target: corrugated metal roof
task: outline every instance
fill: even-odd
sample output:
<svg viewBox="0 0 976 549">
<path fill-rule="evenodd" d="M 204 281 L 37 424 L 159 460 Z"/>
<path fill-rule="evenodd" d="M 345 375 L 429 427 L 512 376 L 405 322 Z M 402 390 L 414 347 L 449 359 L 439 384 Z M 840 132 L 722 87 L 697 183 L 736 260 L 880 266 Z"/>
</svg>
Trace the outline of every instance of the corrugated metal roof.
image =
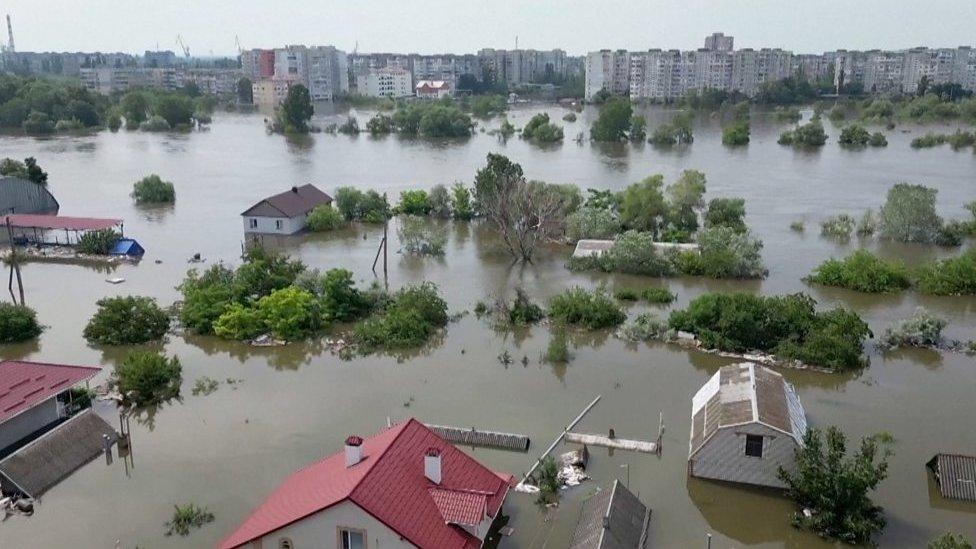
<svg viewBox="0 0 976 549">
<path fill-rule="evenodd" d="M 59 203 L 45 186 L 21 178 L 4 176 L 0 176 L 0 214 L 39 214 L 54 215 L 58 213 Z"/>
<path fill-rule="evenodd" d="M 570 549 L 642 549 L 648 546 L 648 531 L 651 512 L 640 500 L 616 479 L 611 489 L 602 491 L 591 497 L 583 503 L 578 523 L 570 544 Z"/>
<path fill-rule="evenodd" d="M 430 492 L 435 504 L 446 522 L 455 524 L 470 525 L 478 525 L 485 519 L 487 506 L 487 494 L 438 488 L 431 488 Z"/>
<path fill-rule="evenodd" d="M 90 379 L 100 372 L 100 368 L 96 367 L 52 364 L 24 361 L 1 361 L 0 366 L 0 425 L 17 415 L 49 399 L 83 381 Z"/>
<path fill-rule="evenodd" d="M 929 466 L 933 469 L 943 497 L 961 500 L 976 501 L 976 456 L 969 456 L 953 454 L 938 454 L 929 462 Z"/>
<path fill-rule="evenodd" d="M 3 224 L 9 219 L 11 226 L 17 228 L 27 228 L 73 230 L 96 230 L 112 228 L 122 223 L 122 219 L 75 217 L 55 215 L 27 214 L 12 214 L 4 217 Z"/>
<path fill-rule="evenodd" d="M 245 211 L 240 215 L 245 215 L 261 217 L 274 217 L 283 216 L 289 218 L 308 213 L 318 205 L 330 204 L 333 200 L 330 196 L 311 184 L 307 184 L 300 187 L 293 187 L 289 190 L 264 199 Z"/>
<path fill-rule="evenodd" d="M 441 438 L 417 420 L 412 419 L 364 440 L 362 445 L 363 459 L 354 466 L 346 467 L 343 452 L 337 453 L 292 475 L 242 523 L 238 529 L 218 545 L 224 549 L 239 547 L 310 515 L 347 500 L 353 502 L 417 547 L 459 548 L 480 546 L 480 540 L 459 527 L 447 524 L 431 493 L 431 489 L 466 491 L 485 494 L 487 515 L 493 516 L 497 514 L 508 492 L 511 476 L 494 473 L 463 452 Z M 442 461 L 442 482 L 437 486 L 424 476 L 424 455 L 431 448 L 439 449 Z"/>
<path fill-rule="evenodd" d="M 0 461 L 0 473 L 28 495 L 36 498 L 78 469 L 102 453 L 104 449 L 103 435 L 108 437 L 113 444 L 117 437 L 115 430 L 106 422 L 90 409 L 82 412 Z"/>
</svg>

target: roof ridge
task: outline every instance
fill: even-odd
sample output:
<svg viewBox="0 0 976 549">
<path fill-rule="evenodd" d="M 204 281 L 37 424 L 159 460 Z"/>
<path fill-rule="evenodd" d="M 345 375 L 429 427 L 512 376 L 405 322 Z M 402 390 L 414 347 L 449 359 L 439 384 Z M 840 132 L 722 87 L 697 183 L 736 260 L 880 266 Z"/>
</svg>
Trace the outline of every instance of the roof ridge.
<svg viewBox="0 0 976 549">
<path fill-rule="evenodd" d="M 393 438 L 386 444 L 375 458 L 369 461 L 367 469 L 350 489 L 345 499 L 351 499 L 354 493 L 377 465 L 387 454 L 404 432 L 411 422 L 421 423 L 412 417 L 401 424 L 391 426 L 385 429 L 375 433 L 368 438 L 374 437 L 393 429 L 400 429 Z M 366 458 L 371 457 L 367 455 Z"/>
<path fill-rule="evenodd" d="M 0 366 L 10 363 L 25 364 L 66 368 L 72 368 L 94 370 L 101 372 L 103 368 L 99 366 L 93 366 L 44 362 L 28 360 L 6 359 L 0 361 Z"/>
</svg>

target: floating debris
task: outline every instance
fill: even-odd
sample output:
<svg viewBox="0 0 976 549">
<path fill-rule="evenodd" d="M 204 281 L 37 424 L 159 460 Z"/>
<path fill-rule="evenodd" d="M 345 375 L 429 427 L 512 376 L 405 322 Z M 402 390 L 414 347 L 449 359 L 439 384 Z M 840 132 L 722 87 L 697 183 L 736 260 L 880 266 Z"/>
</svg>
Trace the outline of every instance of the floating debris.
<svg viewBox="0 0 976 549">
<path fill-rule="evenodd" d="M 268 347 L 283 346 L 287 344 L 287 341 L 277 339 L 273 338 L 270 334 L 264 334 L 250 341 L 250 345 L 258 347 Z"/>
<path fill-rule="evenodd" d="M 123 277 L 111 277 L 113 278 L 109 278 L 105 279 L 105 281 L 111 284 L 115 284 L 116 285 L 125 282 L 126 279 Z"/>
</svg>

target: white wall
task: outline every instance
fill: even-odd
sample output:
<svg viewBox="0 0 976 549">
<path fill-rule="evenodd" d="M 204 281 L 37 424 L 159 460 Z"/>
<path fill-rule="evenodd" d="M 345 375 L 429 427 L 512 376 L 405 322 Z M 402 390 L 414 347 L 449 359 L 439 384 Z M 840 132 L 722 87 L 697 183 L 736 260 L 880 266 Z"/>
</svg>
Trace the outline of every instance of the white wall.
<svg viewBox="0 0 976 549">
<path fill-rule="evenodd" d="M 762 425 L 753 423 L 746 425 L 721 428 L 692 458 L 689 470 L 693 476 L 697 477 L 783 488 L 785 484 L 778 479 L 778 468 L 782 466 L 789 471 L 794 470 L 795 464 L 794 450 L 797 446 L 794 439 L 788 435 Z M 764 435 L 763 458 L 745 456 L 745 446 L 746 434 Z"/>
<path fill-rule="evenodd" d="M 312 515 L 302 520 L 267 535 L 251 544 L 252 549 L 278 549 L 280 540 L 284 538 L 290 539 L 296 549 L 312 548 L 319 549 L 327 549 L 338 548 L 338 528 L 343 527 L 365 530 L 366 538 L 366 549 L 410 548 L 414 546 L 383 524 L 364 511 L 354 503 L 345 501 L 330 508 Z"/>
<path fill-rule="evenodd" d="M 46 401 L 1 424 L 0 425 L 0 449 L 4 448 L 59 419 L 59 409 L 55 396 Z"/>
<path fill-rule="evenodd" d="M 287 235 L 296 233 L 305 228 L 306 214 L 290 218 L 256 217 L 247 216 L 243 216 L 244 233 L 271 234 Z M 276 225 L 277 220 L 282 222 L 282 228 L 278 229 Z M 252 228 L 251 225 L 251 220 L 256 220 L 257 226 Z"/>
</svg>

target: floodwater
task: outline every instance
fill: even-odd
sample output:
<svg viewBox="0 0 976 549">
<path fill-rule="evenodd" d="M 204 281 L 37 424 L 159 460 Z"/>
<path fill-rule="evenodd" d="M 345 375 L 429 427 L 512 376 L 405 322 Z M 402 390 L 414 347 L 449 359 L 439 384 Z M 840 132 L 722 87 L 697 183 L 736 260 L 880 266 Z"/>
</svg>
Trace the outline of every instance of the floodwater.
<svg viewBox="0 0 976 549">
<path fill-rule="evenodd" d="M 262 350 L 211 338 L 171 336 L 164 347 L 184 364 L 183 397 L 133 420 L 133 468 L 97 459 L 47 493 L 32 518 L 14 518 L 0 524 L 0 547 L 209 547 L 226 535 L 290 472 L 340 449 L 347 434 L 372 434 L 392 419 L 414 416 L 429 422 L 524 433 L 534 440 L 529 455 L 481 449 L 469 451 L 492 468 L 521 474 L 558 433 L 594 396 L 604 397 L 577 429 L 600 433 L 612 427 L 620 437 L 654 439 L 660 412 L 667 426 L 661 457 L 594 449 L 589 472 L 595 479 L 564 494 L 561 507 L 550 514 L 539 510 L 528 495 L 512 494 L 507 507 L 515 532 L 504 546 L 526 548 L 566 546 L 583 496 L 619 477 L 652 508 L 651 537 L 655 547 L 703 547 L 710 532 L 714 547 L 823 547 L 821 539 L 790 527 L 791 502 L 775 494 L 686 478 L 691 394 L 727 360 L 665 344 L 629 345 L 606 333 L 573 333 L 573 361 L 557 368 L 539 361 L 551 335 L 546 325 L 506 334 L 469 314 L 450 324 L 445 336 L 420 352 L 401 357 L 377 356 L 341 361 L 315 342 Z M 148 295 L 172 304 L 192 253 L 200 252 L 207 262 L 238 261 L 243 235 L 239 213 L 264 196 L 310 181 L 329 191 L 343 185 L 380 189 L 396 199 L 400 190 L 471 180 L 489 152 L 502 152 L 523 165 L 527 177 L 614 191 L 655 172 L 672 181 L 685 169 L 704 170 L 708 179 L 708 196 L 744 196 L 750 224 L 764 242 L 769 278 L 744 282 L 575 274 L 563 268 L 571 248 L 551 246 L 532 265 L 512 265 L 484 226 L 452 224 L 446 257 L 439 260 L 402 257 L 391 228 L 390 287 L 429 279 L 439 285 L 454 312 L 471 310 L 478 299 L 505 294 L 518 284 L 539 300 L 574 285 L 667 285 L 678 294 L 677 308 L 705 291 L 808 292 L 824 306 L 844 304 L 857 310 L 877 333 L 921 304 L 950 320 L 949 337 L 970 338 L 976 333 L 976 298 L 932 298 L 911 293 L 879 297 L 807 286 L 800 279 L 821 261 L 864 245 L 913 263 L 956 251 L 868 242 L 835 243 L 819 237 L 819 221 L 830 215 L 879 207 L 889 186 L 905 180 L 939 188 L 938 204 L 943 216 L 963 218 L 962 204 L 976 198 L 976 154 L 943 148 L 915 151 L 907 143 L 924 129 L 890 130 L 888 148 L 846 151 L 836 145 L 837 127 L 827 124 L 832 139 L 818 152 L 793 151 L 774 142 L 785 125 L 761 114 L 753 117 L 753 142 L 744 149 L 722 147 L 718 120 L 698 119 L 694 145 L 666 151 L 646 145 L 597 146 L 572 140 L 596 115 L 589 109 L 566 127 L 566 143 L 541 148 L 514 138 L 504 142 L 481 131 L 468 140 L 444 142 L 318 134 L 296 142 L 265 133 L 260 115 L 218 114 L 209 129 L 182 135 L 115 133 L 45 139 L 0 136 L 0 156 L 37 156 L 65 215 L 123 216 L 126 232 L 149 250 L 139 266 L 121 265 L 111 274 L 127 280 L 118 286 L 104 282 L 109 272 L 91 267 L 32 263 L 23 267 L 27 300 L 48 328 L 37 343 L 0 347 L 2 357 L 104 365 L 100 382 L 129 349 L 90 347 L 80 334 L 99 297 L 120 294 Z M 918 547 L 947 529 L 976 538 L 976 505 L 942 501 L 923 464 L 936 452 L 976 453 L 976 362 L 965 355 L 921 350 L 884 355 L 871 348 L 869 368 L 851 375 L 789 371 L 813 426 L 840 425 L 854 443 L 862 436 L 887 429 L 897 441 L 890 469 L 875 498 L 886 510 L 888 527 L 878 541 L 885 547 Z M 382 230 L 359 226 L 333 235 L 311 235 L 265 242 L 304 260 L 311 268 L 350 268 L 365 285 L 375 280 L 370 268 Z M 133 182 L 152 172 L 176 183 L 177 204 L 169 209 L 138 209 L 128 196 Z M 175 504 L 189 502 L 211 508 L 217 520 L 184 538 L 162 535 Z M 517 110 L 509 115 L 517 127 L 543 108 L 558 122 L 566 111 L 550 106 Z M 222 381 L 212 395 L 191 395 L 193 382 L 204 375 Z M 650 125 L 669 120 L 671 112 L 652 110 Z M 630 306 L 630 316 L 651 308 L 666 316 L 668 307 Z M 496 358 L 507 349 L 515 361 L 506 367 Z M 806 222 L 805 234 L 788 230 L 796 219 Z M 102 406 L 102 416 L 116 423 L 113 410 Z"/>
</svg>

